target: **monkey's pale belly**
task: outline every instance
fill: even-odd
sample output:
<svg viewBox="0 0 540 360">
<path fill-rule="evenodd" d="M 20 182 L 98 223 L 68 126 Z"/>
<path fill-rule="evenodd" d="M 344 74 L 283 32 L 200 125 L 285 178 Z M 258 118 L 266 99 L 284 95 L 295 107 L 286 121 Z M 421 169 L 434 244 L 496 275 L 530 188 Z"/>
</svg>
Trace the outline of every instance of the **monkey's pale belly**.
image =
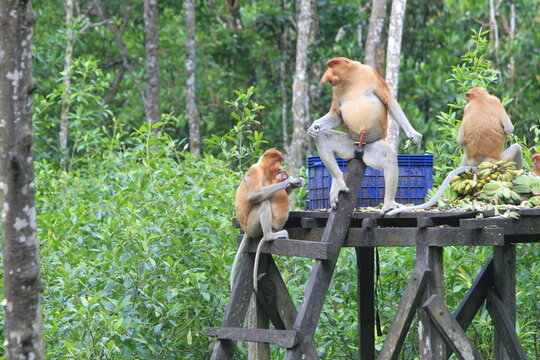
<svg viewBox="0 0 540 360">
<path fill-rule="evenodd" d="M 380 121 L 382 116 L 385 115 L 384 110 L 384 106 L 376 96 L 365 96 L 360 98 L 356 98 L 355 101 L 351 101 L 343 102 L 341 108 L 342 117 L 344 122 L 350 131 L 356 134 L 360 134 L 364 129 L 367 133 L 376 132 L 380 132 Z"/>
</svg>

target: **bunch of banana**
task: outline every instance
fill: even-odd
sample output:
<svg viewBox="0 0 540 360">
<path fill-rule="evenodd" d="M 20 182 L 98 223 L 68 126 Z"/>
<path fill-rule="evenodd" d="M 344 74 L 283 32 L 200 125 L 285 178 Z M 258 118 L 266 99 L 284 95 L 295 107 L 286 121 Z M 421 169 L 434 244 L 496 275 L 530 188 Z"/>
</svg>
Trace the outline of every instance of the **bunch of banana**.
<svg viewBox="0 0 540 360">
<path fill-rule="evenodd" d="M 530 198 L 526 204 L 527 206 L 532 207 L 540 207 L 540 195 L 538 195 Z"/>
<path fill-rule="evenodd" d="M 511 183 L 507 182 L 492 180 L 483 187 L 482 199 L 489 201 L 494 201 L 499 204 L 520 204 L 522 200 L 519 194 L 514 191 L 510 189 Z"/>
<path fill-rule="evenodd" d="M 506 182 L 514 178 L 523 174 L 523 170 L 517 170 L 515 162 L 502 160 L 495 163 L 487 162 L 482 162 L 478 167 L 479 171 L 477 176 L 481 179 L 494 180 Z"/>
<path fill-rule="evenodd" d="M 458 175 L 453 178 L 450 183 L 450 187 L 458 193 L 463 195 L 472 194 L 478 191 L 477 187 L 479 184 L 478 178 L 475 173 L 471 169 Z"/>
<path fill-rule="evenodd" d="M 535 195 L 540 195 L 540 177 L 533 175 L 522 175 L 512 180 L 513 185 L 511 189 L 519 194 L 528 194 L 532 193 Z"/>
</svg>

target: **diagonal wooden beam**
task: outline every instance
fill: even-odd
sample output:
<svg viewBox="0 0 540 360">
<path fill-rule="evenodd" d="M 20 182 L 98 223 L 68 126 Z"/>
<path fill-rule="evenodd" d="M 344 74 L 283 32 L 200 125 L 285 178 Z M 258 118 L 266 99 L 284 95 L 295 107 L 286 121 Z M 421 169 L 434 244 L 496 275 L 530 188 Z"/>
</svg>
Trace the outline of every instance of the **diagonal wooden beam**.
<svg viewBox="0 0 540 360">
<path fill-rule="evenodd" d="M 441 298 L 436 295 L 432 295 L 422 306 L 422 308 L 429 316 L 437 329 L 447 343 L 461 360 L 483 360 L 480 354 L 473 344 L 468 338 L 466 333 L 453 317 L 441 299 Z"/>
<path fill-rule="evenodd" d="M 241 327 L 245 319 L 251 296 L 253 292 L 253 284 L 252 276 L 254 265 L 254 254 L 247 254 L 240 263 L 231 294 L 222 322 L 222 327 Z M 218 339 L 215 345 L 211 359 L 214 360 L 223 360 L 232 359 L 236 346 L 235 342 L 229 339 Z"/>
<path fill-rule="evenodd" d="M 416 311 L 418 308 L 427 285 L 431 271 L 421 262 L 417 262 L 403 294 L 395 316 L 382 348 L 377 359 L 381 360 L 398 359 L 404 341 Z"/>
<path fill-rule="evenodd" d="M 264 272 L 267 274 L 260 278 L 258 285 L 259 290 L 257 294 L 258 305 L 266 312 L 276 329 L 281 330 L 293 330 L 294 322 L 297 316 L 297 310 L 274 260 L 272 256 L 264 253 L 261 257 L 261 262 L 259 268 L 260 272 Z M 319 358 L 313 344 L 310 344 L 307 351 L 309 359 L 319 360 Z"/>
<path fill-rule="evenodd" d="M 326 295 L 327 294 L 340 251 L 347 234 L 353 212 L 356 206 L 356 196 L 359 192 L 365 169 L 365 164 L 359 160 L 354 159 L 349 162 L 345 180 L 346 184 L 351 193 L 340 192 L 337 210 L 331 212 L 321 241 L 328 244 L 328 260 L 316 260 L 311 273 L 306 289 L 303 302 L 295 322 L 293 329 L 300 334 L 300 340 L 298 346 L 288 350 L 285 356 L 285 360 L 309 360 L 308 353 L 320 316 Z"/>
<path fill-rule="evenodd" d="M 506 309 L 506 306 L 494 290 L 490 289 L 487 291 L 488 299 L 488 311 L 491 317 L 495 327 L 498 331 L 499 337 L 503 344 L 510 359 L 517 360 L 526 360 L 527 358 L 524 350 L 521 345 L 511 318 Z"/>
<path fill-rule="evenodd" d="M 462 329 L 466 331 L 483 304 L 487 297 L 487 290 L 493 286 L 493 257 L 491 256 L 480 271 L 474 282 L 461 302 L 458 308 L 453 315 L 455 319 Z M 446 354 L 447 360 L 452 354 L 452 348 L 448 346 Z"/>
</svg>

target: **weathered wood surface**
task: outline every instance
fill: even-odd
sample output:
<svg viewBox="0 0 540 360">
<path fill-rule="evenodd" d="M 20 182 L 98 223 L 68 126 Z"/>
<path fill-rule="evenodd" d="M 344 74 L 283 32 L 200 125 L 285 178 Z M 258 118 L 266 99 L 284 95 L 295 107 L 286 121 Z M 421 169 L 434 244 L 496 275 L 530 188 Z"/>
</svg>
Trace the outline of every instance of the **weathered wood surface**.
<svg viewBox="0 0 540 360">
<path fill-rule="evenodd" d="M 346 236 L 344 247 L 368 247 L 417 246 L 420 238 L 425 237 L 427 246 L 501 246 L 505 244 L 503 230 L 496 228 L 488 228 L 480 230 L 463 230 L 459 228 L 444 227 L 422 228 L 411 227 L 405 228 L 397 228 L 389 227 L 385 228 L 350 228 Z M 309 229 L 295 228 L 287 229 L 291 238 L 316 242 L 321 240 L 324 229 L 318 228 Z M 278 246 L 277 242 L 274 246 Z"/>
<path fill-rule="evenodd" d="M 508 315 L 509 321 L 515 329 L 516 311 L 516 248 L 514 244 L 509 244 L 504 246 L 497 246 L 493 248 L 493 272 L 494 288 L 501 300 Z M 503 345 L 503 339 L 499 338 L 501 329 L 494 327 L 494 352 L 495 360 L 515 360 L 516 358 L 510 357 Z"/>
<path fill-rule="evenodd" d="M 254 267 L 254 257 L 251 253 L 244 257 L 239 266 L 237 274 L 233 284 L 231 295 L 223 318 L 222 327 L 241 327 L 245 319 L 251 296 L 253 292 L 253 288 L 252 275 Z M 231 359 L 234 353 L 236 345 L 235 342 L 229 339 L 218 339 L 215 345 L 211 359 L 214 360 L 222 360 Z"/>
<path fill-rule="evenodd" d="M 238 341 L 260 342 L 263 343 L 276 344 L 282 347 L 290 348 L 296 345 L 298 341 L 298 335 L 296 331 L 288 330 L 253 329 L 228 327 L 212 328 L 213 327 L 207 329 L 207 335 L 216 337 L 219 339 L 224 339 Z"/>
<path fill-rule="evenodd" d="M 515 329 L 515 320 L 513 320 L 508 310 L 507 306 L 495 292 L 491 288 L 488 292 L 488 311 L 492 319 L 494 326 L 497 331 L 498 339 L 506 351 L 503 353 L 500 348 L 495 350 L 499 350 L 499 354 L 495 353 L 501 358 L 507 355 L 509 359 L 516 360 L 526 360 L 527 358 L 518 338 Z"/>
<path fill-rule="evenodd" d="M 292 300 L 281 275 L 271 255 L 265 254 L 261 256 L 261 263 L 259 266 L 260 272 L 266 272 L 266 275 L 259 279 L 258 286 L 259 290 L 257 294 L 258 304 L 268 315 L 277 330 L 292 330 L 297 315 L 297 310 Z M 319 359 L 314 346 L 310 344 L 307 350 L 309 359 Z"/>
<path fill-rule="evenodd" d="M 308 350 L 311 344 L 316 327 L 318 323 L 326 295 L 330 284 L 340 251 L 348 231 L 351 218 L 355 205 L 356 200 L 350 194 L 358 193 L 363 177 L 365 169 L 363 162 L 354 159 L 349 162 L 347 172 L 345 176 L 345 182 L 351 193 L 340 193 L 337 209 L 330 214 L 325 230 L 321 241 L 329 244 L 328 248 L 329 260 L 316 260 L 309 279 L 302 304 L 295 322 L 293 329 L 300 334 L 299 345 L 286 351 L 285 360 L 310 360 Z"/>
<path fill-rule="evenodd" d="M 378 356 L 378 360 L 398 359 L 399 354 L 411 323 L 414 317 L 415 313 L 419 306 L 425 289 L 427 285 L 430 271 L 423 263 L 417 262 L 415 266 L 412 274 L 405 289 L 393 321 L 382 348 Z"/>
<path fill-rule="evenodd" d="M 262 253 L 300 257 L 305 257 L 317 259 L 329 259 L 328 244 L 319 241 L 315 242 L 301 240 L 285 239 L 278 239 L 270 242 L 265 242 L 261 249 L 261 253 Z M 250 241 L 250 242 L 246 250 L 249 252 L 255 253 L 259 242 L 258 240 Z"/>
<path fill-rule="evenodd" d="M 420 239 L 420 243 L 417 247 L 416 259 L 417 263 L 424 263 L 431 271 L 427 285 L 422 298 L 422 302 L 427 301 L 431 296 L 435 295 L 444 300 L 444 278 L 443 247 L 434 247 L 425 245 L 427 238 L 424 237 Z M 446 360 L 446 346 L 443 338 L 435 326 L 426 312 L 419 310 L 418 316 L 419 324 L 419 360 Z"/>
<path fill-rule="evenodd" d="M 480 354 L 468 337 L 466 333 L 452 316 L 440 297 L 436 295 L 432 295 L 422 306 L 423 310 L 428 314 L 432 322 L 443 337 L 446 343 L 449 344 L 453 351 L 455 352 L 459 359 L 466 360 L 483 360 Z"/>
<path fill-rule="evenodd" d="M 366 360 L 371 360 L 375 359 L 375 338 L 374 334 L 375 322 L 375 305 L 374 280 L 375 276 L 374 267 L 374 248 L 360 248 L 356 248 L 357 270 L 358 328 L 359 352 L 359 359 Z"/>
</svg>

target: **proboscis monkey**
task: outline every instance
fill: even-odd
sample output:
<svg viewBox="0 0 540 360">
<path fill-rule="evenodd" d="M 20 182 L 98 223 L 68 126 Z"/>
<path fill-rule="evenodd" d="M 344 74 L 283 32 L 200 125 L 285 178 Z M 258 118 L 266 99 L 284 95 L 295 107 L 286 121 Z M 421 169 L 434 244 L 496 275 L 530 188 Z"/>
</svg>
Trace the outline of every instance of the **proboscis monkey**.
<svg viewBox="0 0 540 360">
<path fill-rule="evenodd" d="M 540 176 L 540 153 L 533 155 L 531 159 L 532 159 L 532 169 L 534 173 L 536 176 Z"/>
<path fill-rule="evenodd" d="M 393 210 L 387 214 L 391 215 L 414 209 L 423 209 L 434 205 L 438 200 L 454 176 L 470 169 L 477 171 L 477 166 L 484 161 L 495 162 L 502 160 L 515 162 L 518 169 L 522 169 L 522 150 L 519 144 L 514 144 L 504 151 L 505 136 L 513 132 L 514 127 L 501 102 L 497 97 L 488 94 L 487 89 L 480 87 L 475 87 L 466 92 L 466 98 L 467 104 L 464 109 L 463 119 L 458 132 L 457 144 L 465 147 L 465 153 L 462 159 L 462 166 L 452 171 L 444 180 L 435 196 L 426 203 L 416 206 Z"/>
<path fill-rule="evenodd" d="M 282 167 L 283 156 L 278 150 L 268 150 L 259 158 L 258 162 L 250 167 L 236 192 L 235 205 L 236 214 L 241 228 L 245 233 L 235 257 L 231 272 L 230 283 L 232 287 L 239 261 L 250 238 L 263 236 L 257 250 L 254 273 L 254 288 L 256 292 L 257 281 L 258 257 L 264 241 L 271 241 L 281 238 L 288 238 L 288 232 L 282 229 L 288 218 L 290 207 L 289 194 L 295 189 L 305 185 L 302 178 L 289 177 Z"/>
<path fill-rule="evenodd" d="M 362 138 L 365 145 L 362 157 L 365 164 L 373 168 L 384 171 L 385 185 L 385 195 L 383 207 L 381 211 L 385 212 L 398 206 L 395 200 L 398 177 L 397 155 L 391 145 L 384 140 L 387 134 L 388 118 L 388 112 L 404 130 L 406 134 L 416 144 L 420 143 L 422 135 L 413 128 L 382 77 L 372 68 L 359 62 L 342 57 L 338 57 L 327 62 L 327 69 L 322 78 L 321 83 L 329 82 L 333 88 L 333 94 L 331 106 L 328 113 L 314 122 L 308 130 L 308 134 L 314 139 L 320 157 L 332 176 L 332 183 L 330 191 L 330 202 L 333 209 L 337 206 L 339 191 L 350 192 L 344 181 L 343 175 L 334 157 L 340 157 L 348 161 L 355 157 L 356 143 Z M 345 124 L 348 134 L 336 130 L 341 124 Z"/>
</svg>

